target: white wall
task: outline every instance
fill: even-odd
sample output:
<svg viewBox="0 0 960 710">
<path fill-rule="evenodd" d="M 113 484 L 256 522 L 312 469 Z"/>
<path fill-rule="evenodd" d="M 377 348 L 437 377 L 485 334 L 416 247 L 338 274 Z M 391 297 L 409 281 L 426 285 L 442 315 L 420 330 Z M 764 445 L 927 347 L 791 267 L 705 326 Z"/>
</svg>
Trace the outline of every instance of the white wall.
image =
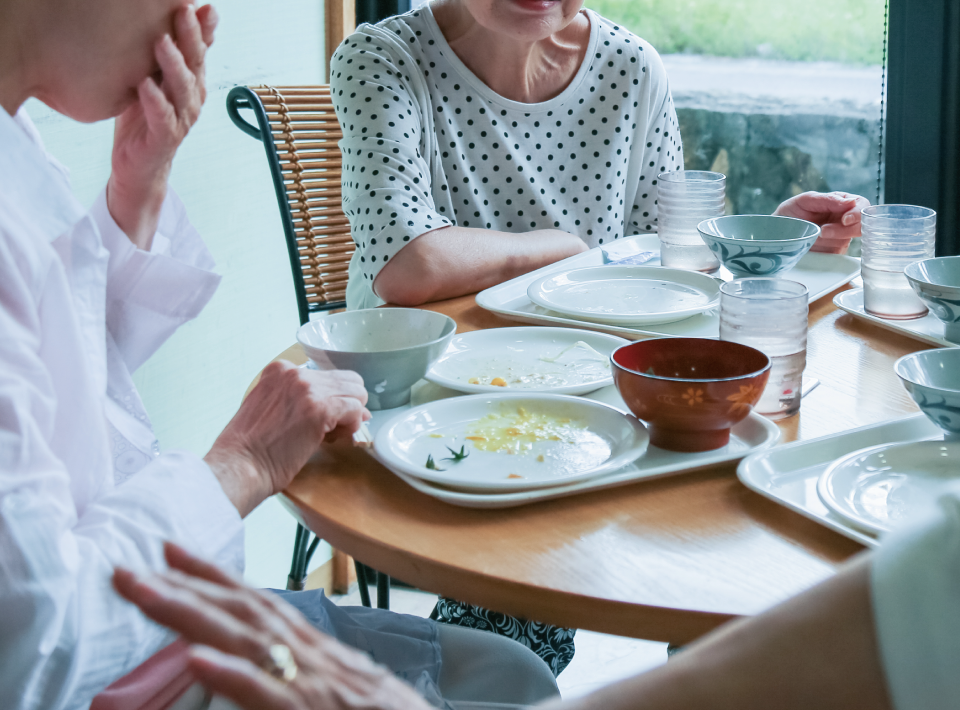
<svg viewBox="0 0 960 710">
<path fill-rule="evenodd" d="M 323 8 L 321 0 L 284 0 L 276 4 L 257 0 L 217 0 L 221 20 L 216 41 L 208 56 L 208 99 L 202 115 L 179 152 L 172 174 L 172 185 L 188 206 L 189 214 L 214 255 L 224 279 L 214 299 L 198 319 L 182 328 L 135 376 L 163 448 L 184 448 L 203 454 L 235 411 L 249 382 L 266 363 L 292 343 L 299 323 L 291 276 L 270 175 L 261 145 L 234 127 L 225 111 L 226 94 L 233 85 L 316 83 L 323 81 Z M 104 186 L 109 173 L 112 121 L 86 126 L 69 121 L 34 101 L 27 108 L 51 152 L 71 170 L 75 193 L 88 205 Z M 284 587 L 295 526 L 291 517 L 272 499 L 247 518 L 247 579 L 254 585 Z M 328 547 L 317 551 L 313 567 L 330 558 Z"/>
</svg>

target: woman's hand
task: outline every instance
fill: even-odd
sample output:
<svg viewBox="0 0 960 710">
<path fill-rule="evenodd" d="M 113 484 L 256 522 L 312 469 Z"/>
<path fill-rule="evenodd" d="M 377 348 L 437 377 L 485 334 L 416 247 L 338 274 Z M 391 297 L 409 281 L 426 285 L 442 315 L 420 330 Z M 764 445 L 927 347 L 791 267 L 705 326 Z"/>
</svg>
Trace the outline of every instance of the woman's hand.
<svg viewBox="0 0 960 710">
<path fill-rule="evenodd" d="M 137 86 L 138 100 L 116 118 L 111 176 L 107 188 L 107 205 L 112 217 L 137 247 L 149 250 L 167 191 L 167 181 L 176 151 L 199 116 L 206 94 L 204 79 L 206 49 L 212 44 L 218 16 L 212 6 L 206 5 L 198 10 L 191 4 L 178 9 L 174 17 L 175 40 L 165 34 L 153 48 L 161 77 L 147 76 Z"/>
<path fill-rule="evenodd" d="M 788 199 L 779 206 L 774 214 L 802 219 L 812 222 L 821 227 L 821 234 L 811 251 L 831 253 L 844 253 L 848 247 L 851 239 L 860 235 L 861 210 L 871 203 L 864 197 L 842 192 L 821 193 L 815 192 L 805 192 Z"/>
<path fill-rule="evenodd" d="M 319 371 L 296 367 L 288 362 L 275 361 L 265 368 L 258 383 L 243 402 L 240 409 L 217 439 L 205 459 L 243 517 L 266 498 L 284 489 L 317 449 L 323 440 L 354 433 L 371 414 L 364 407 L 368 396 L 360 376 L 350 371 Z"/>
<path fill-rule="evenodd" d="M 278 598 L 246 588 L 211 565 L 196 559 L 180 548 L 168 543 L 165 550 L 170 572 L 143 578 L 120 568 L 114 573 L 114 585 L 120 595 L 139 606 L 146 616 L 178 632 L 193 645 L 189 667 L 201 683 L 210 690 L 249 710 L 360 710 L 426 710 L 430 707 L 414 690 L 363 655 L 318 632 L 300 613 Z M 296 676 L 286 683 L 262 669 L 270 666 L 270 647 L 281 643 L 290 649 L 297 667 Z"/>
</svg>

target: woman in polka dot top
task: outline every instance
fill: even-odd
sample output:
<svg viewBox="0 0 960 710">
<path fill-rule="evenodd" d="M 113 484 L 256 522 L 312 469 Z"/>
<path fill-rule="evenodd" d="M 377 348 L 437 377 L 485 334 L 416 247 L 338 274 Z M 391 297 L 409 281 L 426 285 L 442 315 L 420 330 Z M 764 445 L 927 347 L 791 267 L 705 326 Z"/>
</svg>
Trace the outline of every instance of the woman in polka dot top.
<svg viewBox="0 0 960 710">
<path fill-rule="evenodd" d="M 342 201 L 357 247 L 350 266 L 347 294 L 348 308 L 373 307 L 388 302 L 406 306 L 471 293 L 625 235 L 657 231 L 656 184 L 658 174 L 684 167 L 677 119 L 663 65 L 651 45 L 582 6 L 582 0 L 435 0 L 432 4 L 372 26 L 363 25 L 338 48 L 331 61 L 333 103 L 343 131 Z M 513 618 L 443 598 L 432 615 L 438 620 L 494 631 L 522 641 L 559 673 L 573 656 L 573 631 Z M 840 250 L 859 230 L 859 210 L 867 201 L 852 196 L 805 193 L 783 204 L 778 212 L 834 225 L 824 228 L 823 249 Z"/>
<path fill-rule="evenodd" d="M 661 172 L 683 169 L 683 156 L 676 114 L 661 59 L 648 43 L 587 9 L 581 10 L 582 0 L 442 0 L 372 26 L 364 24 L 339 47 L 330 64 L 334 107 L 343 130 L 343 205 L 358 247 L 350 266 L 347 299 L 349 308 L 373 307 L 388 302 L 412 305 L 474 292 L 625 235 L 656 231 L 656 177 Z M 859 230 L 859 202 L 853 197 L 810 195 L 809 200 L 828 200 L 826 221 L 849 214 L 839 236 L 825 229 L 825 237 L 847 241 Z M 809 218 L 821 205 L 785 203 L 778 212 Z"/>
</svg>

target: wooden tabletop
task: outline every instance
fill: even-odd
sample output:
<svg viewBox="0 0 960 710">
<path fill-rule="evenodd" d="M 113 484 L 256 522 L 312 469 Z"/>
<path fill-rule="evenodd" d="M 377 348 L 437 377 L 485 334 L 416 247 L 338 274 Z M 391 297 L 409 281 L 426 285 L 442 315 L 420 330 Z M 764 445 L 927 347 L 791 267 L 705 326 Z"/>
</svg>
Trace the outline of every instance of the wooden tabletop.
<svg viewBox="0 0 960 710">
<path fill-rule="evenodd" d="M 827 578 L 840 563 L 862 550 L 861 546 L 746 489 L 736 478 L 734 465 L 504 510 L 475 510 L 447 505 L 410 488 L 358 448 L 326 445 L 285 492 L 290 509 L 306 526 L 339 549 L 380 570 L 420 588 L 510 614 L 565 626 L 683 644 L 736 616 L 754 614 Z M 836 310 L 830 294 L 811 305 L 806 375 L 818 378 L 822 384 L 803 400 L 800 414 L 781 423 L 785 441 L 813 438 L 897 417 L 917 411 L 892 370 L 897 357 L 928 347 Z M 426 306 L 455 318 L 459 332 L 517 325 L 481 309 L 470 296 Z M 279 356 L 298 363 L 306 360 L 297 345 Z"/>
</svg>

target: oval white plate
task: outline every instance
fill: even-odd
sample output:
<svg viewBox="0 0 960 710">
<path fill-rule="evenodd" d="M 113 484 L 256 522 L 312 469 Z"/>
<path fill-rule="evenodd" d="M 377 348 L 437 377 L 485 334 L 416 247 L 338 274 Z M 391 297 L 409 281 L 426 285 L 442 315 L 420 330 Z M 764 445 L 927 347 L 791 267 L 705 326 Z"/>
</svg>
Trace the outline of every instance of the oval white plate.
<svg viewBox="0 0 960 710">
<path fill-rule="evenodd" d="M 509 327 L 470 332 L 456 336 L 451 342 L 446 351 L 425 376 L 431 382 L 465 393 L 541 392 L 575 395 L 585 394 L 612 384 L 609 356 L 614 349 L 630 342 L 623 338 L 579 329 L 535 327 Z M 507 384 L 503 386 L 488 384 L 495 378 L 502 378 Z"/>
<path fill-rule="evenodd" d="M 938 489 L 946 482 L 960 478 L 960 442 L 925 441 L 908 443 L 886 444 L 858 451 L 836 461 L 818 478 L 817 491 L 824 505 L 850 524 L 876 535 L 892 530 L 903 520 L 934 501 Z"/>
<path fill-rule="evenodd" d="M 588 479 L 621 468 L 643 455 L 647 448 L 649 438 L 645 428 L 638 420 L 606 404 L 565 395 L 547 394 L 492 394 L 458 397 L 431 402 L 400 413 L 381 427 L 374 439 L 374 453 L 388 468 L 428 481 L 463 490 L 502 491 L 542 488 Z M 519 453 L 481 450 L 465 437 L 476 434 L 478 430 L 509 426 L 509 420 L 521 407 L 531 415 L 549 417 L 554 421 L 567 418 L 577 430 L 576 436 L 554 441 L 545 440 L 532 443 L 530 450 Z M 459 462 L 443 460 L 462 447 L 469 453 Z M 442 471 L 427 469 L 425 465 L 429 455 Z"/>
<path fill-rule="evenodd" d="M 528 297 L 536 304 L 561 314 L 595 322 L 616 325 L 646 325 L 679 321 L 714 307 L 719 301 L 719 287 L 721 282 L 708 275 L 697 272 L 654 266 L 622 266 L 608 265 L 583 268 L 549 274 L 531 283 L 527 290 Z"/>
</svg>

